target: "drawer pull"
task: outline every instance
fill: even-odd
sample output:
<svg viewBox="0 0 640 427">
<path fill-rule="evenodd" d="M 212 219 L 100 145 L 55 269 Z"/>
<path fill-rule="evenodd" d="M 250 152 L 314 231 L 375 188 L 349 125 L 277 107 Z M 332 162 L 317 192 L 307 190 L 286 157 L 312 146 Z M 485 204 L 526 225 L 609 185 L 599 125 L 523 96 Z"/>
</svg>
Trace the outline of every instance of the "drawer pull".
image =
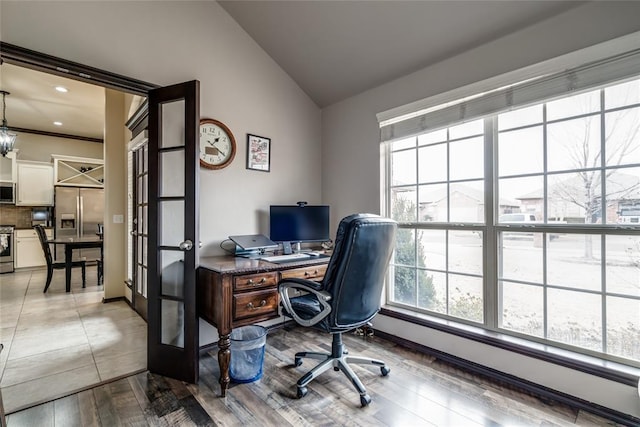
<svg viewBox="0 0 640 427">
<path fill-rule="evenodd" d="M 312 275 L 307 271 L 306 272 L 305 270 L 304 274 L 307 278 L 308 277 Z M 318 275 L 318 270 L 314 270 L 312 274 L 315 276 Z"/>
<path fill-rule="evenodd" d="M 256 282 L 252 279 L 249 279 L 248 282 L 249 285 L 258 285 L 263 284 L 265 283 L 267 279 L 264 276 L 260 281 Z"/>
<path fill-rule="evenodd" d="M 267 303 L 265 299 L 261 300 L 259 307 L 255 307 L 252 302 L 250 302 L 246 305 L 247 309 L 251 310 L 255 310 L 261 307 L 264 307 L 266 304 Z"/>
</svg>

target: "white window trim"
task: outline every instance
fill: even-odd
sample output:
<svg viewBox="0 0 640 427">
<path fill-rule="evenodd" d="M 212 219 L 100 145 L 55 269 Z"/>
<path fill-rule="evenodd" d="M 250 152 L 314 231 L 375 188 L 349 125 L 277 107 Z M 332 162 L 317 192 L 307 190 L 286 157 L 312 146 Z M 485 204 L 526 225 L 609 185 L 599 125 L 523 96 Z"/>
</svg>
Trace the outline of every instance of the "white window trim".
<svg viewBox="0 0 640 427">
<path fill-rule="evenodd" d="M 596 61 L 633 51 L 637 51 L 640 44 L 640 31 L 629 35 L 605 42 L 536 64 L 471 84 L 408 104 L 381 112 L 376 115 L 380 126 L 425 114 L 425 110 L 432 109 L 436 110 L 444 104 L 453 104 L 466 97 L 473 98 L 480 93 L 492 91 L 496 89 L 544 75 L 558 72 Z M 382 143 L 380 148 L 381 160 L 381 211 L 388 214 L 390 210 L 388 197 L 387 186 L 390 181 L 390 167 L 389 144 Z M 625 230 L 615 230 L 595 226 L 589 228 L 590 231 L 580 228 L 576 230 L 583 232 L 606 232 L 612 234 L 621 233 Z M 497 319 L 492 319 L 481 326 L 483 330 L 496 332 Z M 485 302 L 493 299 L 494 295 L 485 295 Z M 485 316 L 492 316 L 493 309 L 487 312 L 485 304 Z M 399 309 L 392 305 L 385 306 L 392 311 Z M 601 358 L 594 353 L 595 358 L 605 361 L 609 358 Z M 445 320 L 458 320 L 446 316 Z M 427 317 L 439 318 L 425 313 Z M 542 231 L 547 231 L 545 226 L 541 226 Z M 482 118 L 473 116 L 470 120 Z M 387 301 L 385 292 L 383 304 Z M 485 269 L 485 274 L 493 269 Z M 484 218 L 489 221 L 491 216 Z M 523 340 L 530 340 L 527 336 Z M 549 345 L 546 341 L 542 345 Z M 638 385 L 640 394 L 640 381 Z M 581 354 L 589 354 L 588 351 Z M 531 340 L 532 344 L 537 341 Z M 564 348 L 561 343 L 559 347 Z"/>
<path fill-rule="evenodd" d="M 471 97 L 519 82 L 537 78 L 542 75 L 556 73 L 588 63 L 634 50 L 640 46 L 640 31 L 631 34 L 582 49 L 523 68 L 509 72 L 426 98 L 404 105 L 380 112 L 376 116 L 381 125 L 391 121 L 395 121 L 402 117 L 420 114 L 424 110 L 431 109 L 449 103 L 455 102 L 467 97 Z"/>
</svg>

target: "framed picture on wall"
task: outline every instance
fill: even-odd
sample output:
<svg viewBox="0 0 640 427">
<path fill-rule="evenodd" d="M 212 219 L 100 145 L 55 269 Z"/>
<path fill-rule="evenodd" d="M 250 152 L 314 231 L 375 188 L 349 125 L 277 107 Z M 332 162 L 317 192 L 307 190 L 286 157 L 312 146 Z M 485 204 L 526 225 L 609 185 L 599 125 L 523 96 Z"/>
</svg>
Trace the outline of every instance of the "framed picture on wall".
<svg viewBox="0 0 640 427">
<path fill-rule="evenodd" d="M 251 134 L 247 134 L 247 163 L 246 168 L 248 169 L 266 172 L 270 172 L 270 151 L 271 139 Z"/>
</svg>

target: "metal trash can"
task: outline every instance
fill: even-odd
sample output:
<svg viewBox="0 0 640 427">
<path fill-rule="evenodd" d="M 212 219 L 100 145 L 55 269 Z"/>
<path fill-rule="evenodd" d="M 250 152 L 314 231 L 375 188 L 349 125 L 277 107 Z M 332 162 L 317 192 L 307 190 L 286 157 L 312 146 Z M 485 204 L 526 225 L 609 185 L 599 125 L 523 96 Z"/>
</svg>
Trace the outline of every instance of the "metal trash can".
<svg viewBox="0 0 640 427">
<path fill-rule="evenodd" d="M 232 381 L 236 383 L 246 383 L 253 382 L 261 378 L 263 373 L 263 364 L 265 347 L 266 341 L 267 329 L 261 326 L 255 325 L 251 325 L 238 328 L 232 330 L 230 337 L 231 345 L 231 361 L 229 369 L 229 374 Z"/>
</svg>

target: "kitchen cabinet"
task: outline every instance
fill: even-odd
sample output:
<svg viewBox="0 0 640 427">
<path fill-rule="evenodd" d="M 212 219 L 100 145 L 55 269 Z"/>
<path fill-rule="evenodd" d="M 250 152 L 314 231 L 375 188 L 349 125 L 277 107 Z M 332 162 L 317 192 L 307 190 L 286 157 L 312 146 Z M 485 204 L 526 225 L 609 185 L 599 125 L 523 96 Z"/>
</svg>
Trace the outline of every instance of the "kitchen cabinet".
<svg viewBox="0 0 640 427">
<path fill-rule="evenodd" d="M 43 162 L 23 161 L 17 160 L 17 192 L 16 205 L 21 206 L 53 206 L 54 202 L 53 165 Z"/>
<path fill-rule="evenodd" d="M 56 186 L 92 187 L 99 188 L 104 188 L 104 160 L 100 159 L 57 155 L 52 155 L 54 166 L 54 182 Z"/>
<path fill-rule="evenodd" d="M 15 232 L 15 268 L 35 267 L 46 266 L 46 262 L 40 242 L 36 232 L 34 229 L 17 229 Z M 48 240 L 53 237 L 53 229 L 45 229 Z"/>
<path fill-rule="evenodd" d="M 16 167 L 16 150 L 6 153 L 6 156 L 0 156 L 0 181 L 7 182 L 16 182 L 16 173 L 17 175 Z"/>
</svg>

